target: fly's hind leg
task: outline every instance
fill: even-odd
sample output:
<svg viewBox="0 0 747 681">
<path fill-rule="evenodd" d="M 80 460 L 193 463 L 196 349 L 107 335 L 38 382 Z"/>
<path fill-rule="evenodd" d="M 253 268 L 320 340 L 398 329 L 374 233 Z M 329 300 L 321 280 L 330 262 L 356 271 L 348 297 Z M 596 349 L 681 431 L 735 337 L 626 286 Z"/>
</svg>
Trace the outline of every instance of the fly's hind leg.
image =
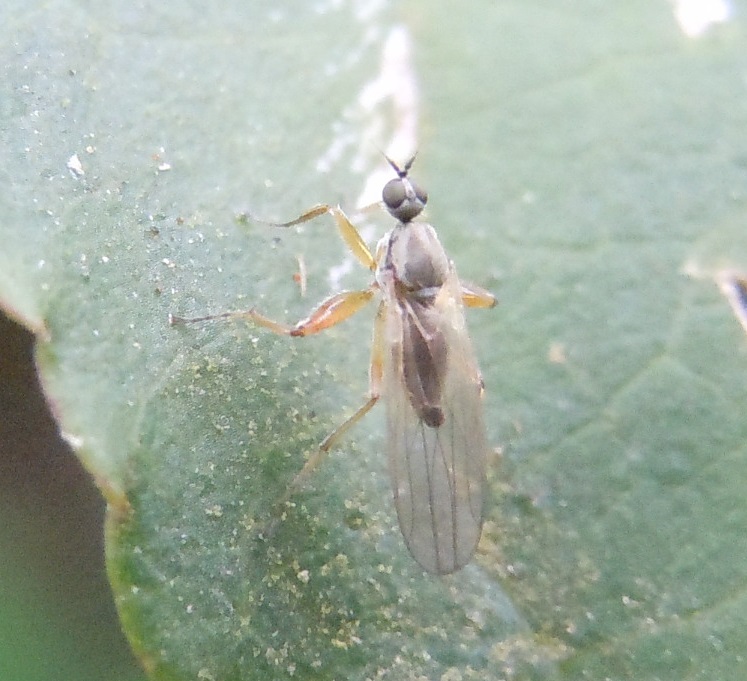
<svg viewBox="0 0 747 681">
<path fill-rule="evenodd" d="M 283 501 L 287 501 L 294 492 L 301 488 L 310 475 L 332 448 L 367 414 L 380 398 L 383 375 L 383 358 L 384 354 L 383 337 L 384 322 L 386 310 L 383 300 L 379 305 L 374 325 L 371 359 L 369 374 L 369 398 L 356 412 L 326 437 L 315 452 L 309 458 L 291 483 Z"/>
</svg>

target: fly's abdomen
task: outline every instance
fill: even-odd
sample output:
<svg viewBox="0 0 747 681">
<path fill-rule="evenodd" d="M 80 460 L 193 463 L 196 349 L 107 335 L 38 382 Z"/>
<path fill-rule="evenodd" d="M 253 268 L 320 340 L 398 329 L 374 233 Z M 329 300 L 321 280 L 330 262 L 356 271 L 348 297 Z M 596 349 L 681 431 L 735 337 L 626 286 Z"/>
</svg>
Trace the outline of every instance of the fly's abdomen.
<svg viewBox="0 0 747 681">
<path fill-rule="evenodd" d="M 406 322 L 403 326 L 402 351 L 402 365 L 405 385 L 413 408 L 423 422 L 428 426 L 434 428 L 439 427 L 444 422 L 444 414 L 441 404 L 445 369 L 447 365 L 448 353 L 446 342 L 431 304 L 410 299 L 405 302 L 405 316 Z"/>
</svg>

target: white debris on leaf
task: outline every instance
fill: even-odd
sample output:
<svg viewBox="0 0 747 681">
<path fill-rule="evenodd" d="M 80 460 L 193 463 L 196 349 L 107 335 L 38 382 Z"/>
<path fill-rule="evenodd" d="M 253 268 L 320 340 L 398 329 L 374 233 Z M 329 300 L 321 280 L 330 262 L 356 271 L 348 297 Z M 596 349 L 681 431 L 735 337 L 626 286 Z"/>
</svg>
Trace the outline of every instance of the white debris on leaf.
<svg viewBox="0 0 747 681">
<path fill-rule="evenodd" d="M 85 171 L 84 170 L 81 162 L 76 152 L 68 160 L 66 166 L 73 176 L 74 177 L 81 177 L 85 175 Z"/>
</svg>

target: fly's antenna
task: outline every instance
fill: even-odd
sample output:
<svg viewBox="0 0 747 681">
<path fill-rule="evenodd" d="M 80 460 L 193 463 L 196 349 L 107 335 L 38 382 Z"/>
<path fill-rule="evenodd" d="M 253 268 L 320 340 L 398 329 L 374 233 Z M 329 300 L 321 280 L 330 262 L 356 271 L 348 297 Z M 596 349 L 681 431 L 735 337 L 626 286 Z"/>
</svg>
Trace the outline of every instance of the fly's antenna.
<svg viewBox="0 0 747 681">
<path fill-rule="evenodd" d="M 417 150 L 412 156 L 406 163 L 404 169 L 404 171 L 400 171 L 400 177 L 405 177 L 409 171 L 413 164 L 417 156 Z"/>
<path fill-rule="evenodd" d="M 384 152 L 380 150 L 382 154 L 389 164 L 394 170 L 397 173 L 398 177 L 403 178 L 407 177 L 409 171 L 413 164 L 415 160 L 417 155 L 417 151 L 413 154 L 411 158 L 406 162 L 403 168 L 401 168 Z"/>
</svg>

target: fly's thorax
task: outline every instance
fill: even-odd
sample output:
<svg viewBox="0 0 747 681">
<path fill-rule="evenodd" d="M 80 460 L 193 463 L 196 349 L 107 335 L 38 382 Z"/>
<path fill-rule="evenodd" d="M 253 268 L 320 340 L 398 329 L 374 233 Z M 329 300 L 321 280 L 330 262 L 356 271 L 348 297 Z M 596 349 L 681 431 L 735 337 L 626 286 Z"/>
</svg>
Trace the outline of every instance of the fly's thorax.
<svg viewBox="0 0 747 681">
<path fill-rule="evenodd" d="M 434 297 L 448 277 L 450 265 L 448 258 L 432 226 L 423 222 L 413 222 L 405 223 L 399 222 L 389 234 L 383 259 L 384 266 L 400 289 L 415 297 L 422 291 L 428 297 Z"/>
<path fill-rule="evenodd" d="M 390 241 L 391 241 L 392 231 L 389 231 L 381 237 L 376 246 L 375 257 L 377 264 L 377 270 L 383 270 L 386 266 L 386 262 L 388 257 Z"/>
</svg>

